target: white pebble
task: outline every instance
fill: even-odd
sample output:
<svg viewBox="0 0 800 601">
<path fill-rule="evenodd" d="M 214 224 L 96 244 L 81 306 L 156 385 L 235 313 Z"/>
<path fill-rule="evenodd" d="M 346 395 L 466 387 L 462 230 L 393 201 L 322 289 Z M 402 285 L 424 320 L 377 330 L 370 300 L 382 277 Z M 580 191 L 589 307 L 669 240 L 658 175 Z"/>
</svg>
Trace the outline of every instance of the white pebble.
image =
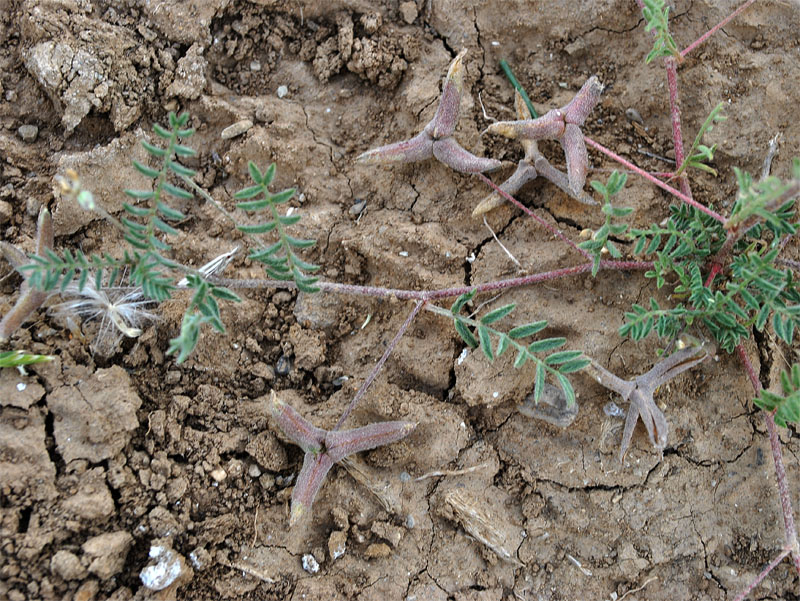
<svg viewBox="0 0 800 601">
<path fill-rule="evenodd" d="M 277 89 L 276 93 L 278 97 L 279 98 L 283 98 L 287 96 L 289 92 L 288 88 L 286 85 L 282 85 L 277 88 Z"/>
<path fill-rule="evenodd" d="M 319 570 L 319 565 L 315 557 L 311 554 L 305 554 L 302 558 L 302 566 L 304 570 L 311 574 L 316 574 Z"/>
<path fill-rule="evenodd" d="M 246 119 L 237 122 L 224 129 L 221 133 L 221 139 L 230 139 L 246 133 L 253 125 L 253 121 Z"/>
<path fill-rule="evenodd" d="M 215 482 L 219 483 L 225 480 L 227 476 L 227 474 L 225 470 L 221 468 L 216 468 L 210 472 L 210 475 Z"/>
<path fill-rule="evenodd" d="M 159 591 L 165 589 L 176 580 L 181 573 L 181 565 L 180 560 L 172 550 L 161 546 L 151 546 L 149 553 L 150 557 L 158 561 L 155 565 L 145 567 L 140 573 L 140 578 L 145 587 L 154 591 Z"/>
<path fill-rule="evenodd" d="M 27 385 L 23 382 L 19 382 L 16 386 L 17 390 L 21 392 L 25 390 L 27 387 Z"/>
</svg>

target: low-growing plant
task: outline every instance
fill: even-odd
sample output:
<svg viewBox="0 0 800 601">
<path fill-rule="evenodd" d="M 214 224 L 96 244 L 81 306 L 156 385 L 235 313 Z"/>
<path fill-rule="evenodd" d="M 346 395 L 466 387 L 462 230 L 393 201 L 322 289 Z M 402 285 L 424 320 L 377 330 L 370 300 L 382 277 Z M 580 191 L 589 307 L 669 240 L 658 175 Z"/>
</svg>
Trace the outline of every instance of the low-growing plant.
<svg viewBox="0 0 800 601">
<path fill-rule="evenodd" d="M 583 257 L 581 264 L 525 276 L 439 290 L 400 290 L 327 282 L 312 275 L 319 267 L 296 254 L 315 243 L 286 233 L 301 217 L 277 208 L 290 200 L 295 191 L 269 192 L 276 165 L 263 172 L 251 161 L 248 168 L 253 184 L 237 193 L 238 208 L 248 213 L 267 212 L 267 221 L 236 225 L 255 242 L 249 258 L 263 264 L 269 279 L 253 281 L 224 279 L 173 261 L 168 241 L 185 215 L 166 200 L 186 202 L 193 194 L 173 182 L 188 181 L 195 173 L 179 161 L 195 152 L 183 142 L 192 136 L 188 115 L 169 115 L 169 128 L 153 126 L 163 145 L 142 142 L 157 166 L 133 163 L 137 170 L 153 181 L 152 189 L 125 191 L 133 202 L 124 204 L 121 221 L 107 214 L 131 247 L 122 257 L 53 251 L 51 242 L 40 246 L 30 265 L 20 267 L 32 289 L 46 295 L 75 288 L 79 295 L 93 281 L 97 295 L 117 283 L 126 269 L 132 285 L 147 299 L 162 302 L 177 292 L 179 276 L 193 293 L 178 336 L 169 345 L 181 363 L 197 345 L 203 323 L 224 332 L 218 300 L 239 301 L 232 289 L 262 286 L 294 288 L 310 294 L 323 291 L 416 301 L 412 310 L 332 430 L 318 428 L 272 394 L 270 409 L 279 427 L 304 451 L 304 462 L 292 498 L 290 525 L 308 513 L 329 469 L 348 454 L 397 441 L 412 432 L 414 423 L 395 421 L 340 430 L 422 308 L 451 320 L 460 339 L 492 361 L 513 349 L 517 368 L 530 361 L 536 366 L 531 388 L 537 402 L 548 376 L 559 384 L 569 404 L 576 400 L 571 375 L 585 368 L 601 384 L 630 402 L 619 453 L 622 460 L 639 418 L 644 422 L 652 444 L 660 451 L 667 445 L 667 418 L 654 402 L 656 388 L 712 355 L 708 345 L 680 342 L 686 338 L 711 338 L 719 349 L 738 354 L 749 376 L 770 437 L 786 531 L 786 547 L 740 597 L 747 593 L 782 559 L 790 554 L 800 572 L 800 554 L 776 426 L 800 420 L 800 365 L 781 375 L 782 393 L 764 391 L 741 342 L 753 332 L 771 327 L 779 339 L 791 345 L 800 320 L 800 292 L 794 268 L 779 257 L 787 239 L 798 231 L 795 204 L 800 191 L 800 160 L 795 160 L 789 178 L 766 177 L 757 182 L 745 171 L 735 170 L 739 192 L 728 217 L 692 197 L 689 166 L 716 175 L 711 164 L 715 148 L 702 145 L 703 136 L 720 120 L 722 104 L 716 106 L 699 130 L 688 153 L 683 150 L 676 65 L 710 33 L 680 52 L 669 30 L 669 10 L 661 0 L 647 0 L 639 4 L 655 43 L 645 62 L 665 57 L 676 168 L 660 180 L 584 135 L 581 129 L 603 90 L 596 76 L 589 79 L 571 102 L 540 117 L 515 78 L 517 120 L 493 123 L 486 131 L 521 140 L 526 154 L 511 179 L 498 187 L 482 174 L 501 166 L 498 160 L 473 156 L 453 139 L 463 87 L 463 50 L 450 64 L 435 117 L 415 137 L 365 152 L 356 159 L 365 163 L 411 162 L 434 157 L 459 172 L 475 174 L 495 190 L 476 213 L 489 211 L 505 199 L 534 216 L 511 195 L 525 183 L 541 174 L 575 199 L 585 200 L 584 187 L 588 169 L 587 145 L 619 163 L 626 171 L 614 171 L 606 182 L 591 181 L 592 188 L 602 197 L 603 225 L 578 244 L 552 225 L 546 227 Z M 668 307 L 653 298 L 632 307 L 618 333 L 637 341 L 656 333 L 664 348 L 661 359 L 648 371 L 630 381 L 616 376 L 580 350 L 559 350 L 567 341 L 563 337 L 528 338 L 546 332 L 545 320 L 499 328 L 499 321 L 512 318 L 515 304 L 499 306 L 480 317 L 461 314 L 477 294 L 519 287 L 579 274 L 609 270 L 640 271 L 671 292 Z M 637 174 L 677 198 L 666 221 L 640 229 L 621 222 L 632 210 L 612 204 L 631 174 Z M 545 138 L 559 141 L 566 157 L 566 174 L 551 166 L 535 144 Z M 65 190 L 86 208 L 95 208 L 92 197 L 71 179 Z M 115 315 L 117 329 L 137 328 L 132 318 L 124 319 L 111 301 L 99 312 Z M 711 34 L 751 4 L 750 0 L 711 30 Z M 645 260 L 622 260 L 628 250 Z M 450 307 L 439 307 L 437 301 L 456 298 Z M 267 245 L 256 237 L 275 235 Z M 667 183 L 674 178 L 680 190 Z"/>
</svg>

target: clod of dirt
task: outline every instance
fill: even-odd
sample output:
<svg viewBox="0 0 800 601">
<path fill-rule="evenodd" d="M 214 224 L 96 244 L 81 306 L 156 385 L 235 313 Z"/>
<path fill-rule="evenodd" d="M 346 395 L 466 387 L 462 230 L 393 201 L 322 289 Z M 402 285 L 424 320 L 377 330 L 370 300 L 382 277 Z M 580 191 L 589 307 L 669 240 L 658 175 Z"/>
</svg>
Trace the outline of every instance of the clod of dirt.
<svg viewBox="0 0 800 601">
<path fill-rule="evenodd" d="M 258 434 L 248 442 L 245 448 L 246 452 L 257 461 L 260 466 L 272 472 L 279 472 L 289 468 L 289 463 L 285 449 L 270 431 L 264 430 Z"/>
<path fill-rule="evenodd" d="M 128 374 L 123 368 L 115 365 L 107 369 L 100 369 L 88 379 L 73 386 L 67 385 L 56 389 L 48 396 L 48 407 L 55 417 L 54 431 L 58 452 L 67 463 L 75 459 L 84 458 L 96 463 L 112 457 L 121 451 L 129 441 L 132 434 L 139 424 L 135 414 L 142 402 L 135 390 Z"/>
<path fill-rule="evenodd" d="M 0 411 L 0 489 L 9 489 L 15 494 L 27 496 L 35 500 L 51 499 L 56 495 L 55 482 L 56 470 L 48 455 L 45 440 L 45 425 L 41 412 L 35 407 L 25 411 L 13 408 L 5 408 Z"/>
<path fill-rule="evenodd" d="M 28 70 L 45 90 L 57 107 L 64 106 L 62 123 L 67 133 L 71 133 L 91 109 L 94 103 L 101 103 L 93 91 L 107 80 L 101 61 L 93 54 L 82 48 L 76 48 L 66 43 L 50 40 L 36 45 L 26 53 L 25 64 Z"/>
<path fill-rule="evenodd" d="M 326 347 L 324 338 L 319 332 L 309 331 L 295 324 L 291 326 L 289 333 L 289 340 L 294 348 L 296 366 L 301 369 L 310 371 L 325 362 L 325 353 Z"/>
<path fill-rule="evenodd" d="M 55 553 L 51 559 L 50 566 L 51 571 L 58 576 L 67 581 L 74 580 L 80 580 L 85 578 L 87 574 L 87 570 L 81 563 L 79 558 L 74 554 L 65 550 L 60 550 Z"/>
<path fill-rule="evenodd" d="M 400 14 L 405 22 L 410 25 L 415 21 L 418 15 L 418 10 L 415 2 L 402 2 L 399 7 Z"/>
<path fill-rule="evenodd" d="M 88 570 L 102 580 L 108 579 L 120 572 L 124 564 L 128 552 L 133 542 L 132 536 L 127 531 L 115 531 L 90 538 L 83 544 L 82 549 L 85 555 L 91 561 Z"/>
<path fill-rule="evenodd" d="M 188 99 L 197 99 L 206 87 L 206 71 L 208 67 L 208 62 L 202 55 L 204 48 L 198 44 L 193 44 L 182 58 L 178 60 L 177 67 L 175 71 L 175 78 L 166 91 L 166 96 L 170 97 L 175 96 Z"/>
<path fill-rule="evenodd" d="M 369 560 L 370 559 L 377 559 L 389 557 L 391 554 L 391 549 L 387 544 L 383 543 L 373 543 L 368 546 L 364 553 L 364 557 Z"/>
<path fill-rule="evenodd" d="M 0 406 L 11 406 L 23 409 L 27 409 L 32 405 L 40 400 L 44 396 L 45 390 L 40 384 L 30 377 L 22 376 L 16 369 L 2 369 L 0 372 Z"/>
<path fill-rule="evenodd" d="M 142 5 L 141 9 L 152 24 L 165 36 L 172 41 L 184 44 L 202 43 L 207 44 L 211 42 L 210 26 L 214 17 L 228 4 L 228 0 L 167 0 L 162 2 L 154 3 L 147 2 Z"/>
<path fill-rule="evenodd" d="M 70 515 L 86 521 L 102 521 L 113 514 L 115 507 L 114 502 L 105 480 L 105 473 L 102 467 L 98 467 L 84 473 L 81 478 L 77 492 L 63 501 L 63 508 Z"/>
<path fill-rule="evenodd" d="M 332 532 L 328 541 L 328 552 L 333 562 L 342 556 L 343 556 L 346 551 L 347 532 L 343 530 L 337 530 Z"/>
<path fill-rule="evenodd" d="M 521 401 L 532 389 L 535 373 L 535 363 L 528 362 L 518 369 L 513 369 L 514 353 L 510 352 L 490 363 L 479 348 L 468 352 L 466 356 L 457 358 L 455 367 L 456 379 L 456 388 L 466 403 L 470 406 L 486 405 L 493 406 L 509 401 Z"/>
<path fill-rule="evenodd" d="M 144 132 L 139 130 L 115 139 L 105 146 L 99 146 L 85 152 L 67 153 L 57 155 L 57 173 L 63 173 L 68 169 L 74 169 L 84 182 L 91 182 L 91 188 L 96 202 L 106 211 L 113 214 L 121 210 L 120 195 L 121 181 L 127 189 L 147 189 L 148 184 L 153 184 L 132 166 L 132 159 L 148 164 L 148 155 L 138 140 L 144 137 Z M 71 235 L 100 216 L 96 212 L 83 210 L 76 202 L 61 198 L 53 211 L 54 232 L 56 236 Z"/>
</svg>

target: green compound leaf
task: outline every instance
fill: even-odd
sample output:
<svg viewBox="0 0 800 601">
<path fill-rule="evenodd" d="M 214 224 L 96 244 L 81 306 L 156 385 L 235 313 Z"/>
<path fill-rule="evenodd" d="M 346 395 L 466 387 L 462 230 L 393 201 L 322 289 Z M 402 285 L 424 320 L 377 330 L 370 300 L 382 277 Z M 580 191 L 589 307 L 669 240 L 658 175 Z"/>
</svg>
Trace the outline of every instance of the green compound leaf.
<svg viewBox="0 0 800 601">
<path fill-rule="evenodd" d="M 466 325 L 462 322 L 456 319 L 454 322 L 456 331 L 464 342 L 472 349 L 476 348 L 478 345 L 478 341 Z"/>
<path fill-rule="evenodd" d="M 534 322 L 520 326 L 514 328 L 508 332 L 508 336 L 515 340 L 531 336 L 542 330 L 547 326 L 547 321 L 545 320 Z"/>
<path fill-rule="evenodd" d="M 251 179 L 258 185 L 253 187 L 261 190 L 262 187 L 264 176 L 259 170 L 256 164 L 252 161 L 248 161 L 248 169 Z"/>
<path fill-rule="evenodd" d="M 252 211 L 261 210 L 270 206 L 270 201 L 266 199 L 254 201 L 237 203 L 237 208 L 247 211 Z M 250 186 L 235 193 L 233 197 L 238 200 L 244 200 L 252 198 L 260 194 L 263 189 L 261 185 Z"/>
<path fill-rule="evenodd" d="M 484 353 L 489 360 L 493 362 L 494 358 L 488 327 L 487 329 L 483 324 L 478 327 L 478 332 L 480 343 L 481 348 Z"/>
<path fill-rule="evenodd" d="M 550 355 L 545 359 L 545 363 L 550 366 L 558 364 L 564 363 L 575 360 L 583 355 L 582 351 L 561 351 Z"/>
<path fill-rule="evenodd" d="M 277 225 L 277 221 L 267 222 L 267 223 L 251 225 L 237 225 L 237 229 L 247 234 L 261 234 L 269 232 L 273 230 Z"/>
<path fill-rule="evenodd" d="M 165 181 L 162 185 L 162 189 L 166 192 L 178 198 L 187 200 L 193 198 L 192 193 L 188 191 L 171 184 Z"/>
<path fill-rule="evenodd" d="M 545 372 L 545 367 L 543 361 L 537 361 L 535 377 L 534 396 L 534 400 L 537 404 L 540 400 L 544 385 L 546 375 Z"/>
<path fill-rule="evenodd" d="M 516 306 L 516 305 L 512 303 L 501 307 L 492 311 L 488 313 L 480 319 L 480 322 L 485 325 L 491 324 L 499 320 L 513 312 Z"/>
<path fill-rule="evenodd" d="M 561 373 L 557 372 L 556 377 L 563 392 L 567 401 L 567 405 L 570 406 L 574 405 L 575 401 L 575 395 L 574 390 L 571 384 L 567 378 Z"/>
<path fill-rule="evenodd" d="M 134 159 L 132 162 L 135 169 L 145 176 L 149 178 L 154 179 L 160 176 L 160 172 L 145 165 Z"/>
<path fill-rule="evenodd" d="M 528 352 L 532 354 L 552 350 L 566 343 L 566 339 L 562 337 L 555 337 L 540 340 L 530 344 L 527 348 Z"/>
</svg>

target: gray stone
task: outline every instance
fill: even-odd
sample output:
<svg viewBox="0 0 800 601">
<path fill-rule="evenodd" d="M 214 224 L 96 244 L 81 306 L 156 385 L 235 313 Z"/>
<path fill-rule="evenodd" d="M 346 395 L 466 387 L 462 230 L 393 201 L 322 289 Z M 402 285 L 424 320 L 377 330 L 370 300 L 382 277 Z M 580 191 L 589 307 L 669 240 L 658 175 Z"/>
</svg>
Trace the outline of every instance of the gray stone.
<svg viewBox="0 0 800 601">
<path fill-rule="evenodd" d="M 38 135 L 38 127 L 35 125 L 26 125 L 19 126 L 17 132 L 22 139 L 27 142 L 31 142 L 35 141 Z"/>
</svg>

